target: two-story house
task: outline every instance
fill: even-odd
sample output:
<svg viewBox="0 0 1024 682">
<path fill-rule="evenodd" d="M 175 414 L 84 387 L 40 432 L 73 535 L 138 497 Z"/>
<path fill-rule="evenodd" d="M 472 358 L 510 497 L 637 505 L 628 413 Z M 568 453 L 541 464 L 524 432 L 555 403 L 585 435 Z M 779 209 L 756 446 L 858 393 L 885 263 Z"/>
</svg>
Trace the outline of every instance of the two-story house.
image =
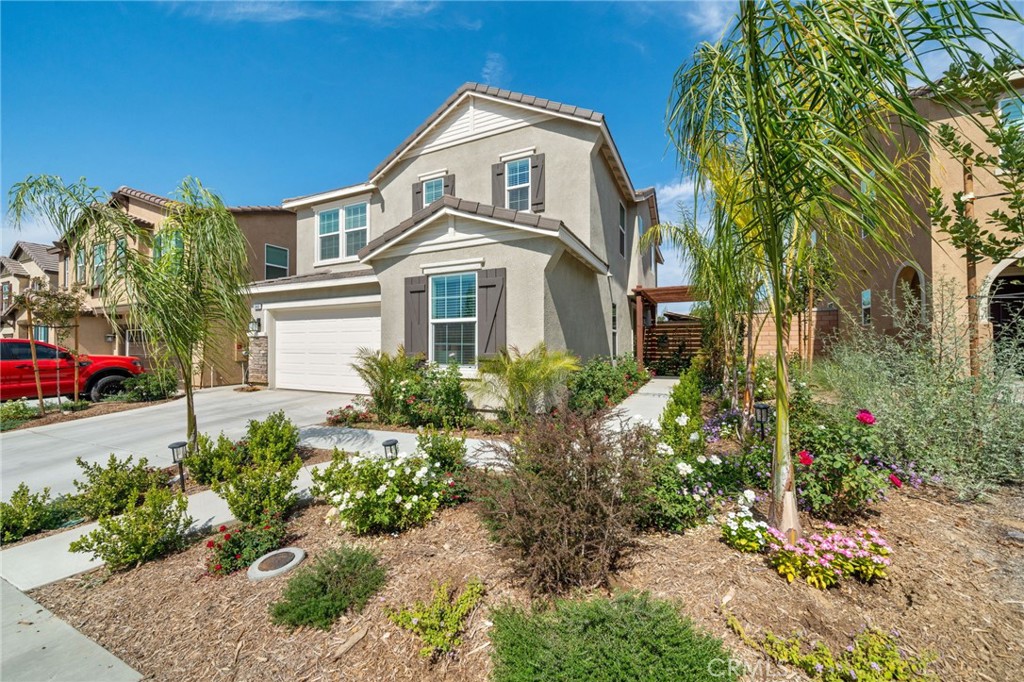
<svg viewBox="0 0 1024 682">
<path fill-rule="evenodd" d="M 283 201 L 297 216 L 297 270 L 292 277 L 255 283 L 252 288 L 253 315 L 259 330 L 251 342 L 251 380 L 283 388 L 362 393 L 366 390 L 351 365 L 359 347 L 393 351 L 399 346 L 438 362 L 457 362 L 468 377 L 474 374 L 478 358 L 510 345 L 526 350 L 543 341 L 553 349 L 567 349 L 584 358 L 633 352 L 631 286 L 656 286 L 658 249 L 638 250 L 638 236 L 659 220 L 654 189 L 635 190 L 602 113 L 470 82 L 461 87 L 358 184 Z"/>
<path fill-rule="evenodd" d="M 35 283 L 46 282 L 55 287 L 58 280 L 58 258 L 50 251 L 53 246 L 23 241 L 17 241 L 8 256 L 0 257 L 0 289 L 2 289 L 2 308 L 0 308 L 0 335 L 4 338 L 15 338 L 28 339 L 30 332 L 37 341 L 55 341 L 48 327 L 33 324 L 33 329 L 29 331 L 28 314 L 24 307 L 16 305 L 16 297 Z"/>
<path fill-rule="evenodd" d="M 893 328 L 893 321 L 887 310 L 887 300 L 902 303 L 902 291 L 906 286 L 918 302 L 924 303 L 930 288 L 943 280 L 951 287 L 962 323 L 966 326 L 967 266 L 964 252 L 953 246 L 948 237 L 933 226 L 928 214 L 928 192 L 931 187 L 940 188 L 946 206 L 952 207 L 954 193 L 965 192 L 973 196 L 975 214 L 983 226 L 1003 236 L 986 218 L 994 209 L 1007 211 L 1005 191 L 998 182 L 999 169 L 977 169 L 966 178 L 961 162 L 936 143 L 929 151 L 918 139 L 907 139 L 905 151 L 913 164 L 905 194 L 913 214 L 909 224 L 903 226 L 904 244 L 899 254 L 886 253 L 872 245 L 866 233 L 861 234 L 860 245 L 837 244 L 835 253 L 841 277 L 835 295 L 836 302 L 847 314 L 839 323 L 841 333 L 849 321 L 887 332 Z M 1024 246 L 1020 246 L 1011 256 L 1000 262 L 982 261 L 977 264 L 979 334 L 983 339 L 1010 333 L 1010 328 L 1024 313 Z M 942 124 L 949 124 L 961 138 L 987 153 L 996 153 L 984 136 L 985 120 L 945 106 L 935 99 L 928 88 L 920 88 L 915 93 L 917 110 L 937 128 Z M 1024 127 L 1021 99 L 1024 71 L 1018 70 L 1007 77 L 1017 93 L 1008 93 L 1000 102 L 1000 115 Z"/>
<path fill-rule="evenodd" d="M 60 287 L 80 283 L 86 286 L 87 297 L 85 304 L 87 311 L 79 320 L 79 352 L 87 353 L 140 356 L 146 364 L 151 352 L 150 346 L 139 330 L 131 328 L 126 305 L 116 306 L 111 310 L 105 307 L 98 286 L 108 261 L 112 259 L 117 248 L 150 248 L 139 244 L 117 245 L 96 245 L 91 254 L 80 250 L 74 253 L 58 242 Z M 265 281 L 292 276 L 296 267 L 295 212 L 276 206 L 240 206 L 228 207 L 248 243 L 247 254 L 253 280 Z M 244 340 L 225 339 L 221 348 L 207 349 L 202 378 L 197 376 L 197 386 L 236 385 L 243 380 Z M 132 216 L 137 224 L 158 236 L 171 199 L 128 187 L 122 186 L 111 194 L 110 201 Z"/>
</svg>

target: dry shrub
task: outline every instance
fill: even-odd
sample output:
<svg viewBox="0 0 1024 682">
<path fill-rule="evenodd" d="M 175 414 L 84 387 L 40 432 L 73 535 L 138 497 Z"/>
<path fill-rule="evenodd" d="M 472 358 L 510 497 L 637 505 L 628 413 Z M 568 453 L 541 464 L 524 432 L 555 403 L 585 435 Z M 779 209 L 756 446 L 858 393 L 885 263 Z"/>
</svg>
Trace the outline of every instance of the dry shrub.
<svg viewBox="0 0 1024 682">
<path fill-rule="evenodd" d="M 480 478 L 478 486 L 484 517 L 499 542 L 516 552 L 521 575 L 534 591 L 557 593 L 575 587 L 605 586 L 627 552 L 634 546 L 637 522 L 642 515 L 646 491 L 651 484 L 650 458 L 656 442 L 651 427 L 604 414 L 588 417 L 571 412 L 538 418 L 526 426 L 511 443 L 491 446 L 500 471 Z"/>
</svg>

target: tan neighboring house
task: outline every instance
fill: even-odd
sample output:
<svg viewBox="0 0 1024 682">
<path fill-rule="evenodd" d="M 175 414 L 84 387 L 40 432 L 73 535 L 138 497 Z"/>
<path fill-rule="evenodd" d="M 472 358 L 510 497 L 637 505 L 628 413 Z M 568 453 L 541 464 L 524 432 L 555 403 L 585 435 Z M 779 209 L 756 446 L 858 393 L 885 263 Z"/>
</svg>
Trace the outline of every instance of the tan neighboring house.
<svg viewBox="0 0 1024 682">
<path fill-rule="evenodd" d="M 100 278 L 97 274 L 113 256 L 114 246 L 97 247 L 93 253 L 71 253 L 59 243 L 56 250 L 59 261 L 59 286 L 69 286 L 77 282 L 85 285 L 87 293 L 86 306 L 90 311 L 81 317 L 79 332 L 79 351 L 87 353 L 141 356 L 146 365 L 151 351 L 148 343 L 139 330 L 130 328 L 125 305 L 111 311 L 105 310 L 97 284 Z M 248 257 L 253 281 L 292 277 L 296 267 L 295 212 L 275 206 L 241 206 L 228 208 L 248 242 Z M 242 383 L 246 339 L 235 340 L 225 339 L 221 347 L 209 350 L 202 377 L 197 377 L 197 386 L 216 386 Z M 111 200 L 132 216 L 139 225 L 157 235 L 166 216 L 168 198 L 123 186 L 111 194 Z M 140 248 L 134 243 L 130 248 Z"/>
<path fill-rule="evenodd" d="M 602 113 L 470 82 L 458 89 L 360 183 L 283 201 L 283 207 L 297 212 L 297 270 L 292 277 L 255 283 L 252 288 L 254 322 L 259 330 L 252 342 L 252 379 L 277 387 L 364 394 L 366 388 L 350 365 L 359 347 L 393 351 L 400 345 L 433 361 L 458 363 L 467 377 L 475 375 L 478 359 L 511 345 L 525 351 L 543 340 L 551 349 L 567 349 L 581 357 L 633 353 L 633 286 L 657 286 L 658 249 L 639 249 L 638 237 L 658 220 L 656 192 L 634 187 Z"/>
<path fill-rule="evenodd" d="M 58 257 L 50 251 L 53 246 L 23 241 L 17 241 L 8 256 L 0 256 L 0 288 L 2 288 L 2 310 L 0 310 L 0 336 L 7 338 L 29 339 L 31 333 L 38 341 L 57 342 L 53 332 L 45 326 L 35 326 L 34 330 L 29 329 L 27 310 L 14 304 L 16 297 L 32 285 L 33 280 L 45 280 L 55 287 L 58 282 Z"/>
<path fill-rule="evenodd" d="M 883 306 L 884 299 L 898 300 L 904 283 L 921 301 L 934 284 L 948 279 L 966 324 L 967 272 L 964 254 L 952 246 L 948 237 L 934 229 L 927 212 L 929 187 L 939 187 L 948 206 L 952 206 L 954 192 L 965 192 L 963 166 L 946 151 L 936 145 L 929 153 L 917 139 L 910 139 L 907 148 L 919 152 L 916 172 L 921 178 L 921 183 L 906 194 L 918 224 L 906 226 L 904 255 L 898 259 L 883 253 L 865 241 L 863 250 L 851 249 L 835 253 L 841 274 L 835 301 L 846 314 L 839 322 L 840 331 L 853 320 L 861 325 L 871 325 L 881 331 L 891 331 L 894 322 Z M 1023 245 L 1015 254 L 1001 262 L 981 261 L 978 266 L 980 338 L 997 337 L 1007 328 L 1015 311 L 1024 311 L 1024 249 Z M 992 153 L 981 128 L 965 114 L 950 111 L 932 99 L 928 90 L 921 89 L 916 92 L 918 110 L 937 127 L 946 122 L 978 148 Z M 1002 200 L 1005 194 L 990 170 L 978 169 L 974 175 L 975 213 L 984 227 L 988 213 L 1005 205 Z M 1010 76 L 1010 82 L 1017 89 L 1018 97 L 1007 96 L 1000 102 L 1001 114 L 1024 124 L 1019 96 L 1024 84 L 1024 73 L 1017 71 Z"/>
</svg>

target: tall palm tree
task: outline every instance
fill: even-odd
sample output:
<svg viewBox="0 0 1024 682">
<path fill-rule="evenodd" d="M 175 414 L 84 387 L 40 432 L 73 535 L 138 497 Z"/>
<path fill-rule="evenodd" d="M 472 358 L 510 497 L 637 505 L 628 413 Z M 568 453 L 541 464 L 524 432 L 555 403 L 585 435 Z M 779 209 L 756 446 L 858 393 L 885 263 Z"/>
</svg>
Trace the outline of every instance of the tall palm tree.
<svg viewBox="0 0 1024 682">
<path fill-rule="evenodd" d="M 702 43 L 676 73 L 668 117 L 669 130 L 685 173 L 696 181 L 713 183 L 721 154 L 736 155 L 747 187 L 724 198 L 750 212 L 750 221 L 740 229 L 742 242 L 760 254 L 776 337 L 776 437 L 773 464 L 771 522 L 794 538 L 800 534 L 789 434 L 789 385 L 785 343 L 793 308 L 793 282 L 806 261 L 815 231 L 827 240 L 854 242 L 861 231 L 883 250 L 897 253 L 903 246 L 902 226 L 916 224 L 905 194 L 923 184 L 905 144 L 909 135 L 929 144 L 929 124 L 916 109 L 910 80 L 933 84 L 921 58 L 929 53 L 942 52 L 952 63 L 965 63 L 973 50 L 982 49 L 997 54 L 1013 53 L 1013 48 L 978 22 L 992 18 L 1020 22 L 1022 17 L 1004 0 L 945 0 L 939 4 L 915 0 L 741 0 L 734 27 L 717 43 Z"/>
<path fill-rule="evenodd" d="M 167 215 L 156 234 L 141 225 L 101 189 L 88 185 L 84 178 L 70 185 L 57 176 L 31 176 L 11 187 L 9 212 L 16 227 L 29 215 L 40 215 L 53 225 L 72 253 L 104 253 L 107 265 L 93 273 L 110 318 L 116 319 L 113 313 L 123 310 L 130 326 L 139 328 L 180 371 L 185 390 L 187 439 L 194 449 L 198 436 L 194 403 L 194 378 L 204 365 L 204 352 L 225 338 L 240 338 L 245 334 L 249 318 L 247 291 L 249 277 L 245 238 L 222 200 L 193 177 L 182 181 L 168 206 Z"/>
</svg>

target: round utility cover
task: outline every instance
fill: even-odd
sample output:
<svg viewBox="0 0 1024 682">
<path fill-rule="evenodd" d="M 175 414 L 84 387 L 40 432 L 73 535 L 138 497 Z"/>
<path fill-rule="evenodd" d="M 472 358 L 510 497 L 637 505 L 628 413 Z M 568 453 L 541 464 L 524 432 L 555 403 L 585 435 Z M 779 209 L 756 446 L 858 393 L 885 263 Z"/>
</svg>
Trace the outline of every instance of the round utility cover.
<svg viewBox="0 0 1024 682">
<path fill-rule="evenodd" d="M 288 547 L 275 550 L 257 559 L 249 568 L 247 574 L 250 581 L 259 581 L 275 577 L 291 571 L 303 561 L 306 555 L 305 551 L 296 547 Z"/>
</svg>

